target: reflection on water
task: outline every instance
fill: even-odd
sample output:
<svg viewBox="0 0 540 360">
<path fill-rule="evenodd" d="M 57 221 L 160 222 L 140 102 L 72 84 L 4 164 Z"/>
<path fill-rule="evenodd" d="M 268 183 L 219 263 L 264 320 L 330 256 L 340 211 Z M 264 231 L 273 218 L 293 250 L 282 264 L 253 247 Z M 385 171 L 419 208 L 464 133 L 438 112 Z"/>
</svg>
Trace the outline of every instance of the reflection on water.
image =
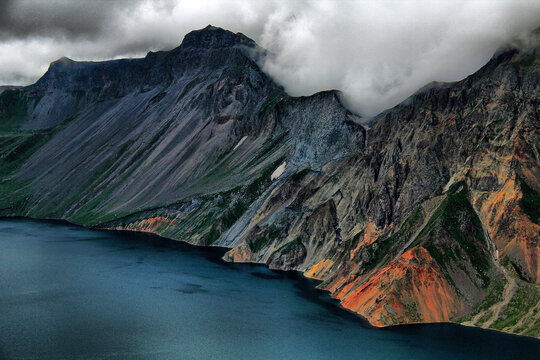
<svg viewBox="0 0 540 360">
<path fill-rule="evenodd" d="M 383 329 L 372 328 L 356 316 L 340 308 L 324 293 L 314 288 L 315 283 L 293 273 L 273 272 L 259 265 L 229 264 L 221 262 L 222 249 L 202 249 L 148 235 L 94 231 L 55 222 L 6 219 L 0 221 L 0 358 L 38 358 L 59 359 L 82 358 L 133 359 L 464 359 L 537 359 L 540 352 L 540 341 L 533 339 L 449 324 L 403 326 Z"/>
</svg>

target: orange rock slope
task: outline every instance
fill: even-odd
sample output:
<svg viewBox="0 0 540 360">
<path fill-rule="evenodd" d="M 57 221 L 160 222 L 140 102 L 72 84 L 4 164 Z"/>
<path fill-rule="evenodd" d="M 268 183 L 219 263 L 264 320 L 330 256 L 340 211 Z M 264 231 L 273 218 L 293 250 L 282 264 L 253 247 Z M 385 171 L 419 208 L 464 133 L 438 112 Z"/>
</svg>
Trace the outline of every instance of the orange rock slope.
<svg viewBox="0 0 540 360">
<path fill-rule="evenodd" d="M 146 232 L 158 234 L 162 233 L 168 228 L 174 224 L 175 220 L 160 216 L 156 216 L 158 217 L 153 217 L 142 219 L 136 222 L 130 223 L 126 226 L 122 227 L 118 227 L 118 229 L 123 229 L 127 230 L 136 231 Z"/>
<path fill-rule="evenodd" d="M 363 316 L 372 324 L 376 326 L 416 322 L 436 322 L 449 321 L 464 310 L 463 306 L 452 287 L 444 278 L 438 265 L 423 247 L 417 247 L 406 252 L 386 266 L 378 270 L 367 279 L 358 277 L 354 277 L 344 282 L 343 279 L 338 279 L 334 282 L 339 286 L 332 291 L 332 295 L 340 300 L 343 306 Z M 310 269 L 307 275 L 312 274 Z"/>
</svg>

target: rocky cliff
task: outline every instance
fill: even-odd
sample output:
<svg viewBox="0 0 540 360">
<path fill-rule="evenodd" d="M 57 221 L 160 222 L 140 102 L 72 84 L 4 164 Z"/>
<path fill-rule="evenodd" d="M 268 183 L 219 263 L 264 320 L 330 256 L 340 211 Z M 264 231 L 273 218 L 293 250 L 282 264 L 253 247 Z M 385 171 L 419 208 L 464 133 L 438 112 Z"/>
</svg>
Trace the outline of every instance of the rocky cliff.
<svg viewBox="0 0 540 360">
<path fill-rule="evenodd" d="M 246 36 L 210 26 L 188 34 L 178 48 L 165 52 L 149 53 L 145 58 L 102 62 L 77 62 L 64 58 L 52 63 L 46 74 L 35 84 L 21 89 L 7 89 L 0 93 L 0 213 L 6 215 L 65 219 L 85 226 L 146 231 L 195 244 L 229 247 L 226 260 L 264 263 L 274 269 L 297 270 L 322 281 L 320 287 L 327 290 L 345 306 L 378 326 L 415 322 L 453 321 L 540 337 L 540 161 L 540 48 L 537 41 L 502 49 L 481 70 L 459 82 L 449 84 L 431 83 L 399 105 L 367 121 L 348 111 L 341 103 L 339 91 L 326 91 L 307 97 L 290 97 L 259 68 L 265 52 Z"/>
</svg>

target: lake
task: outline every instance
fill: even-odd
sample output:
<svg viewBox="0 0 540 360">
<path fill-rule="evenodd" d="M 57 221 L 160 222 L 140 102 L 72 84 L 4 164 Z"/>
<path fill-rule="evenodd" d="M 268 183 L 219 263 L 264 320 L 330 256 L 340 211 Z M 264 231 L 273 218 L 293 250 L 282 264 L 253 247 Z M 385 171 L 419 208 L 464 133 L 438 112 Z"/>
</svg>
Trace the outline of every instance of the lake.
<svg viewBox="0 0 540 360">
<path fill-rule="evenodd" d="M 241 359 L 453 359 L 539 359 L 540 340 L 450 324 L 411 325 L 380 329 L 369 326 L 365 321 L 341 308 L 323 292 L 315 289 L 316 283 L 293 273 L 273 272 L 260 265 L 222 263 L 223 249 L 199 248 L 151 235 L 120 232 L 96 231 L 58 222 L 0 218 L 0 359 Z"/>
</svg>

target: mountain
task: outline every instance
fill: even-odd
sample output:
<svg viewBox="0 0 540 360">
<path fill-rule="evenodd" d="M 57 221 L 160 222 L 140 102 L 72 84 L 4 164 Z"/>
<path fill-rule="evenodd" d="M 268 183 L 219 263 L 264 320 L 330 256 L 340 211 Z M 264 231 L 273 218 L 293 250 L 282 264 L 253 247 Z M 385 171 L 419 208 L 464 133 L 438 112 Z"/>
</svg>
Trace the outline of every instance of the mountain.
<svg viewBox="0 0 540 360">
<path fill-rule="evenodd" d="M 321 280 L 319 287 L 377 326 L 416 322 L 451 321 L 540 337 L 540 145 L 540 46 L 504 47 L 479 71 L 458 83 L 430 83 L 401 104 L 366 121 L 345 108 L 337 91 L 327 91 L 304 97 L 291 97 L 259 68 L 266 51 L 246 36 L 210 26 L 187 34 L 179 48 L 148 54 L 145 58 L 96 62 L 78 62 L 65 58 L 53 62 L 43 77 L 32 86 L 0 92 L 0 215 L 63 219 L 94 228 L 146 231 L 194 244 L 228 247 L 225 260 L 263 263 L 274 269 L 302 271 L 306 276 Z"/>
</svg>

